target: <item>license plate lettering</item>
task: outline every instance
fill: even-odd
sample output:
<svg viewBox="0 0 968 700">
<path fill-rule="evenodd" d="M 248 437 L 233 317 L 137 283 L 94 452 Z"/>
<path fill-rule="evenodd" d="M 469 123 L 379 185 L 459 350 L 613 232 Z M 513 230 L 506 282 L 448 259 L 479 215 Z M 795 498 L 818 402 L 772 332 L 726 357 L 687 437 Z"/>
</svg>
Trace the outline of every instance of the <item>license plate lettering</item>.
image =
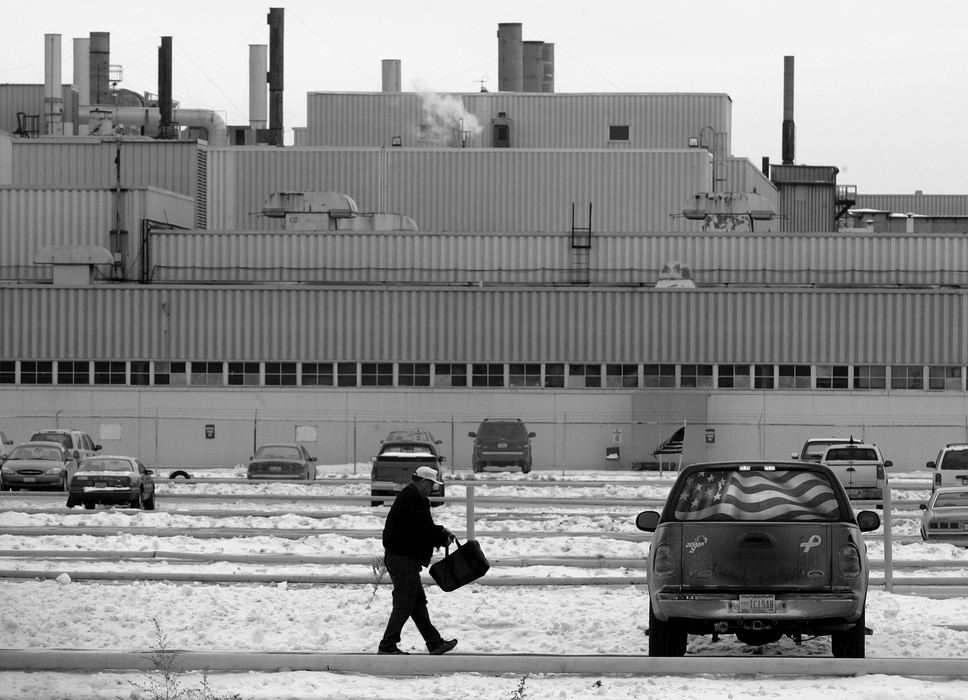
<svg viewBox="0 0 968 700">
<path fill-rule="evenodd" d="M 767 613 L 772 614 L 776 612 L 775 595 L 740 595 L 739 600 L 740 613 Z"/>
<path fill-rule="evenodd" d="M 272 465 L 268 468 L 270 472 L 281 472 L 281 466 L 277 465 Z"/>
<path fill-rule="evenodd" d="M 95 482 L 95 485 L 94 483 L 95 488 L 105 488 L 106 486 L 106 482 Z"/>
<path fill-rule="evenodd" d="M 502 449 L 506 449 L 508 446 L 506 442 L 499 442 L 497 446 Z"/>
<path fill-rule="evenodd" d="M 34 477 L 23 477 L 23 480 L 26 482 L 31 483 L 36 481 L 36 478 Z"/>
</svg>

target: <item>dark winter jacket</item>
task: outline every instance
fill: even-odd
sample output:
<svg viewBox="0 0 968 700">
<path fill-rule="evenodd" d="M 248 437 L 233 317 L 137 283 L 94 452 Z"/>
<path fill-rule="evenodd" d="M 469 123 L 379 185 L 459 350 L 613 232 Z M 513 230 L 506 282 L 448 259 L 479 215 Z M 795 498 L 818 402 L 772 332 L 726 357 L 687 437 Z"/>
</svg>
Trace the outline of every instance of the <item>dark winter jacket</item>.
<svg viewBox="0 0 968 700">
<path fill-rule="evenodd" d="M 387 552 L 408 557 L 425 566 L 429 565 L 434 548 L 448 544 L 448 535 L 446 529 L 434 523 L 431 513 L 429 499 L 423 496 L 411 482 L 399 492 L 388 513 L 383 532 L 383 543 Z"/>
</svg>

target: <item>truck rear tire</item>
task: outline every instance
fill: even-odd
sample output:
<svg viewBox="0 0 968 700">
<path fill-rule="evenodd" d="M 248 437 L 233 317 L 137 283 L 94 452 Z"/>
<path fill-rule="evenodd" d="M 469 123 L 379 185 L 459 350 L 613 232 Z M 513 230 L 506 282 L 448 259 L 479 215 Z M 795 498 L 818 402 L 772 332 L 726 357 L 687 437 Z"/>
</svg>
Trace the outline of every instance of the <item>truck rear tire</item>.
<svg viewBox="0 0 968 700">
<path fill-rule="evenodd" d="M 671 619 L 667 621 L 658 620 L 654 615 L 650 606 L 648 635 L 649 641 L 649 657 L 677 657 L 685 655 L 687 643 L 687 634 L 683 626 Z"/>
<path fill-rule="evenodd" d="M 837 658 L 865 658 L 866 648 L 866 635 L 865 614 L 862 614 L 856 624 L 846 631 L 831 633 L 831 647 L 833 656 Z"/>
</svg>

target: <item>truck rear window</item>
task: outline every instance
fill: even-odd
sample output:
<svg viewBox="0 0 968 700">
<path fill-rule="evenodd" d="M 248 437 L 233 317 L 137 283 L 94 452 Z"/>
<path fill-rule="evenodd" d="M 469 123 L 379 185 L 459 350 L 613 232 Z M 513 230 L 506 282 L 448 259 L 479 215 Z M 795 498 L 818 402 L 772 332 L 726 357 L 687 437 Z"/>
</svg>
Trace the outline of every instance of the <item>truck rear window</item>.
<svg viewBox="0 0 968 700">
<path fill-rule="evenodd" d="M 877 453 L 875 450 L 868 448 L 859 448 L 848 447 L 844 448 L 835 448 L 829 449 L 826 453 L 826 461 L 879 461 Z"/>
<path fill-rule="evenodd" d="M 968 450 L 961 450 L 957 451 L 949 451 L 943 457 L 940 465 L 940 469 L 947 470 L 968 470 Z"/>
<path fill-rule="evenodd" d="M 840 506 L 835 492 L 826 476 L 820 472 L 787 470 L 758 470 L 713 469 L 708 471 L 698 471 L 688 475 L 682 483 L 675 509 L 675 518 L 679 520 L 696 521 L 836 521 L 841 519 Z"/>
<path fill-rule="evenodd" d="M 398 445 L 385 445 L 381 450 L 378 456 L 380 460 L 394 459 L 405 460 L 412 459 L 423 460 L 435 458 L 435 456 L 429 447 L 421 445 L 404 444 Z"/>
</svg>

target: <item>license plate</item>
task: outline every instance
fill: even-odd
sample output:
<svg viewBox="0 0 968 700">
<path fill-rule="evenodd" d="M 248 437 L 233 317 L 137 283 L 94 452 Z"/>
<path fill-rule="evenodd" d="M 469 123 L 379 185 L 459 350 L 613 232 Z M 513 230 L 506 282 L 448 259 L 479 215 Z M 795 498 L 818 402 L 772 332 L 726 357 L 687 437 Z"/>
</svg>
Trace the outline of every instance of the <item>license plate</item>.
<svg viewBox="0 0 968 700">
<path fill-rule="evenodd" d="M 277 465 L 272 465 L 268 468 L 270 472 L 281 472 L 281 466 Z"/>
<path fill-rule="evenodd" d="M 95 485 L 94 483 L 95 488 L 105 488 L 106 486 L 106 482 L 95 482 Z"/>
<path fill-rule="evenodd" d="M 506 442 L 499 442 L 497 446 L 502 449 L 506 449 L 508 446 Z"/>
<path fill-rule="evenodd" d="M 864 496 L 864 491 L 860 489 L 848 489 L 848 494 L 849 498 L 856 499 L 862 499 Z"/>
<path fill-rule="evenodd" d="M 775 613 L 775 595 L 740 595 L 739 599 L 740 613 Z"/>
<path fill-rule="evenodd" d="M 23 477 L 24 482 L 32 483 L 36 481 L 36 477 Z"/>
</svg>

